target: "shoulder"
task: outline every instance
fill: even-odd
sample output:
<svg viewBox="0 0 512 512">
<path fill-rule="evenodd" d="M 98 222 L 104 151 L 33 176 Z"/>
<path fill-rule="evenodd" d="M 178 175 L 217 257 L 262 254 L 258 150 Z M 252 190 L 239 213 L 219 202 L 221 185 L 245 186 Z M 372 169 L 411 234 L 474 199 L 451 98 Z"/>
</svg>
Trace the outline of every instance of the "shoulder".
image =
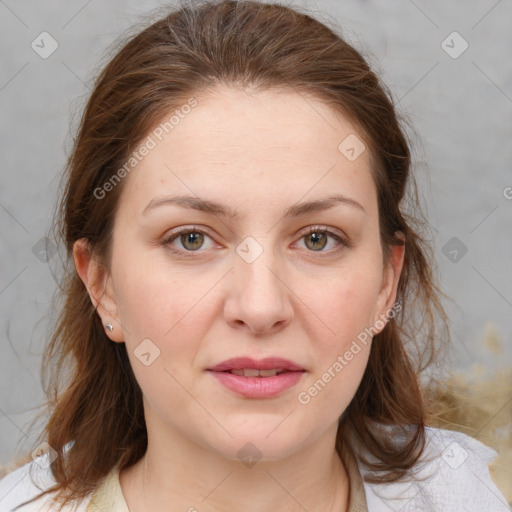
<svg viewBox="0 0 512 512">
<path fill-rule="evenodd" d="M 497 512 L 508 512 L 510 509 L 504 497 L 492 480 L 488 464 L 493 461 L 497 455 L 495 451 L 471 437 L 458 432 L 426 427 L 426 447 L 420 460 L 412 470 L 410 479 L 400 482 L 385 484 L 374 484 L 364 483 L 369 512 L 389 512 L 397 510 L 404 512 L 445 512 L 456 511 L 479 512 L 483 510 Z M 364 477 L 365 468 L 360 466 L 361 473 Z"/>
<path fill-rule="evenodd" d="M 45 454 L 24 465 L 9 473 L 0 480 L 0 512 L 12 512 L 15 508 L 24 502 L 39 495 L 43 491 L 52 487 L 56 483 L 53 477 L 50 467 L 47 454 Z M 16 512 L 57 512 L 60 506 L 53 500 L 55 493 L 50 493 L 16 510 Z M 88 500 L 84 500 L 80 505 L 72 507 L 64 507 L 61 512 L 86 512 Z"/>
</svg>

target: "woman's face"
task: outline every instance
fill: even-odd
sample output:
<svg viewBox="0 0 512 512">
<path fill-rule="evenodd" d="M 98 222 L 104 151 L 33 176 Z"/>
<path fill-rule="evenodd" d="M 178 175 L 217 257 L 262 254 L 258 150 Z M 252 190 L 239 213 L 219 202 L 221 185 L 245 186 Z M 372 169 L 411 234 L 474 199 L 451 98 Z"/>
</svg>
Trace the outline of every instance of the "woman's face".
<svg viewBox="0 0 512 512">
<path fill-rule="evenodd" d="M 156 126 L 137 165 L 127 174 L 115 221 L 110 267 L 99 310 L 103 321 L 113 323 L 112 340 L 125 343 L 130 361 L 143 393 L 148 432 L 171 434 L 232 459 L 239 458 L 250 442 L 266 460 L 287 456 L 336 431 L 338 419 L 354 396 L 366 366 L 370 348 L 368 333 L 382 331 L 385 315 L 393 304 L 404 252 L 394 248 L 390 266 L 384 266 L 378 226 L 377 196 L 370 170 L 370 156 L 350 122 L 318 101 L 292 92 L 270 91 L 251 94 L 240 89 L 222 87 L 197 98 L 197 105 L 166 131 Z M 228 360 L 225 368 L 259 369 L 264 358 L 284 358 L 302 370 L 272 376 L 272 370 L 255 376 L 210 370 Z M 266 369 L 286 369 L 286 363 L 269 360 Z M 256 362 L 229 363 L 231 358 L 253 358 Z"/>
</svg>

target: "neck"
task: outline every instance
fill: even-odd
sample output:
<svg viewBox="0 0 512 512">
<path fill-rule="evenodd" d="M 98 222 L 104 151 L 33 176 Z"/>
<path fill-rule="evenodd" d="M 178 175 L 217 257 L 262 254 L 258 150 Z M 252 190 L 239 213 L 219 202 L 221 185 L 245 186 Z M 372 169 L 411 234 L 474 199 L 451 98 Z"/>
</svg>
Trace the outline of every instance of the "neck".
<svg viewBox="0 0 512 512">
<path fill-rule="evenodd" d="M 185 438 L 151 436 L 148 430 L 148 447 L 145 455 L 134 465 L 120 472 L 120 480 L 122 491 L 131 512 L 154 510 L 179 510 L 193 512 L 213 512 L 239 510 L 247 512 L 267 512 L 272 509 L 287 512 L 302 510 L 313 512 L 348 511 L 349 486 L 347 473 L 334 447 L 336 429 L 331 429 L 327 434 L 308 446 L 286 457 L 275 460 L 260 459 L 254 465 L 227 458 L 211 450 L 205 449 Z"/>
</svg>

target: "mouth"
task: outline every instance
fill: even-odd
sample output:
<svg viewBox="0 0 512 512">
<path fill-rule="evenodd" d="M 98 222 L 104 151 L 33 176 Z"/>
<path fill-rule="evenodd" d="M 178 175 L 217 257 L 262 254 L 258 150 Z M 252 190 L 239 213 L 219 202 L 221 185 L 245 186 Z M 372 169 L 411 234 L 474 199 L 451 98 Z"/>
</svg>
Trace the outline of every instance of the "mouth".
<svg viewBox="0 0 512 512">
<path fill-rule="evenodd" d="M 249 377 L 270 377 L 281 373 L 295 371 L 306 371 L 300 364 L 284 358 L 278 357 L 268 357 L 261 360 L 257 360 L 250 357 L 238 357 L 224 361 L 208 369 L 209 371 L 224 372 L 232 372 L 237 375 Z"/>
<path fill-rule="evenodd" d="M 269 369 L 265 370 L 261 369 L 249 369 L 237 369 L 227 370 L 223 373 L 229 373 L 240 376 L 247 377 L 262 377 L 264 378 L 269 377 L 273 377 L 280 374 L 289 372 L 289 370 L 279 369 Z"/>
<path fill-rule="evenodd" d="M 296 385 L 306 371 L 302 366 L 289 360 L 281 358 L 267 358 L 260 361 L 244 357 L 246 358 L 236 358 L 225 361 L 207 370 L 226 388 L 238 395 L 248 398 L 269 398 L 280 394 Z"/>
</svg>

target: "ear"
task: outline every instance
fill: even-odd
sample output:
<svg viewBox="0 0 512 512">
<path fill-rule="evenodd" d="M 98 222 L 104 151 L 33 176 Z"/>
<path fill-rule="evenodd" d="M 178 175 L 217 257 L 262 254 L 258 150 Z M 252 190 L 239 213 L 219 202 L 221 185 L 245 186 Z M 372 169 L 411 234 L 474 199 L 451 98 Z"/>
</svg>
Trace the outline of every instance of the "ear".
<svg viewBox="0 0 512 512">
<path fill-rule="evenodd" d="M 398 285 L 404 262 L 405 252 L 405 242 L 403 245 L 390 245 L 388 261 L 384 268 L 383 275 L 382 285 L 379 293 L 373 322 L 374 330 L 376 334 L 383 330 L 389 317 L 389 313 L 392 309 L 395 303 L 396 299 Z M 399 231 L 396 236 L 404 242 L 406 237 Z M 383 323 L 382 320 L 384 320 L 384 326 L 381 328 L 377 327 Z M 377 322 L 380 318 L 381 322 Z"/>
<path fill-rule="evenodd" d="M 83 238 L 75 242 L 73 248 L 73 256 L 76 269 L 87 290 L 92 303 L 101 319 L 104 328 L 107 335 L 112 341 L 119 342 L 124 342 L 124 334 L 121 325 L 118 312 L 118 307 L 111 277 L 106 268 L 101 263 L 93 252 L 87 239 Z M 105 325 L 110 323 L 113 327 L 111 332 Z"/>
</svg>

